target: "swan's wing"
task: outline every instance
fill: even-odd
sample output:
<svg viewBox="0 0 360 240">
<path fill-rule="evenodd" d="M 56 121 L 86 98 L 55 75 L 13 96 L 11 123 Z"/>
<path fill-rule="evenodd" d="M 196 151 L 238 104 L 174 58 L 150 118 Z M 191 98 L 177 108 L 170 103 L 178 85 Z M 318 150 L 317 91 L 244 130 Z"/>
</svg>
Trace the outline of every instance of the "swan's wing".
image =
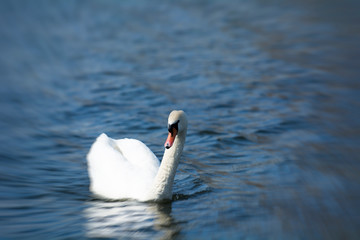
<svg viewBox="0 0 360 240">
<path fill-rule="evenodd" d="M 130 198 L 141 198 L 142 195 L 146 193 L 156 174 L 159 167 L 159 161 L 151 151 L 144 144 L 137 140 L 131 139 L 114 140 L 110 138 L 105 134 L 101 134 L 95 141 L 90 150 L 87 157 L 91 191 L 98 195 L 111 199 Z"/>
<path fill-rule="evenodd" d="M 156 174 L 158 170 L 160 163 L 156 156 L 155 155 L 145 144 L 138 140 L 134 139 L 129 139 L 125 139 L 115 140 L 116 145 L 118 149 L 123 155 L 128 162 L 136 167 Z"/>
</svg>

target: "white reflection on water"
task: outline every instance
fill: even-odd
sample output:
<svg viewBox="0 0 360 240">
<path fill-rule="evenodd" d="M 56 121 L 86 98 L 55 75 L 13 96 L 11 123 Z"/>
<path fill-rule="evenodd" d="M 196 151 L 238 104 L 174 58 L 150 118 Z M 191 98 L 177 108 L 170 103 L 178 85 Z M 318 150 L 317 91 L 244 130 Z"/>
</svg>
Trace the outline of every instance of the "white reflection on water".
<svg viewBox="0 0 360 240">
<path fill-rule="evenodd" d="M 87 219 L 86 224 L 87 237 L 104 238 L 121 238 L 126 237 L 147 239 L 155 237 L 168 239 L 178 234 L 180 228 L 175 224 L 171 214 L 171 203 L 144 203 L 132 201 L 104 202 L 106 201 L 92 201 L 87 203 L 88 207 L 84 210 L 84 214 Z"/>
</svg>

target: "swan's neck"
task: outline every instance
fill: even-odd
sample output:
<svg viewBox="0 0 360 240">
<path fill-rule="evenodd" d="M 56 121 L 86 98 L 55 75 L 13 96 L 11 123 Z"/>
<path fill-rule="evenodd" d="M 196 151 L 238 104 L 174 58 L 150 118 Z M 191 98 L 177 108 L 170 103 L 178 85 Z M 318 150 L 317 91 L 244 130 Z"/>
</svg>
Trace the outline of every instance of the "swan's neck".
<svg viewBox="0 0 360 240">
<path fill-rule="evenodd" d="M 185 140 L 186 130 L 181 133 L 175 139 L 173 146 L 169 149 L 165 149 L 162 161 L 150 192 L 151 198 L 156 200 L 167 199 L 172 199 L 172 191 L 175 174 L 177 169 L 182 151 L 184 146 Z"/>
</svg>

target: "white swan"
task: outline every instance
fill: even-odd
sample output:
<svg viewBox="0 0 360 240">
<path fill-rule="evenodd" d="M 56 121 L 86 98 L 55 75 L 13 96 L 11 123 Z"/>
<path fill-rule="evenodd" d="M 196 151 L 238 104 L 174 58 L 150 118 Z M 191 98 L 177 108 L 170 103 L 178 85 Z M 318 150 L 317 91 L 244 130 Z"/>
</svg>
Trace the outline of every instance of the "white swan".
<svg viewBox="0 0 360 240">
<path fill-rule="evenodd" d="M 142 201 L 171 199 L 173 183 L 176 171 L 185 141 L 187 129 L 187 121 L 186 114 L 181 110 L 171 112 L 168 119 L 168 128 L 169 134 L 165 144 L 165 150 L 161 164 L 149 148 L 143 142 L 133 139 L 125 139 L 115 140 L 102 133 L 96 140 L 91 147 L 87 157 L 90 182 L 90 190 L 96 195 L 108 199 L 136 199 Z"/>
</svg>

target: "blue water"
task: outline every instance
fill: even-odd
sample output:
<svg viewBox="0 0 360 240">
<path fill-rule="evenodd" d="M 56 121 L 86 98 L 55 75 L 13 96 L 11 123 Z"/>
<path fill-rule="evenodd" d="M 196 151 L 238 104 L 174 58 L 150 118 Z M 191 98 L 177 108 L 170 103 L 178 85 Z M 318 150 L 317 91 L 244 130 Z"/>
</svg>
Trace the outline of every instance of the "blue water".
<svg viewBox="0 0 360 240">
<path fill-rule="evenodd" d="M 0 8 L 0 239 L 50 239 L 117 238 L 154 239 L 356 239 L 360 236 L 360 134 L 359 85 L 360 69 L 360 19 L 358 1 L 180 1 L 1 1 Z M 86 155 L 94 139 L 103 132 L 114 138 L 132 137 L 144 141 L 161 160 L 166 136 L 167 115 L 173 109 L 185 109 L 189 119 L 188 137 L 175 180 L 173 200 L 168 203 L 142 203 L 131 201 L 108 202 L 94 197 L 89 191 Z"/>
</svg>

